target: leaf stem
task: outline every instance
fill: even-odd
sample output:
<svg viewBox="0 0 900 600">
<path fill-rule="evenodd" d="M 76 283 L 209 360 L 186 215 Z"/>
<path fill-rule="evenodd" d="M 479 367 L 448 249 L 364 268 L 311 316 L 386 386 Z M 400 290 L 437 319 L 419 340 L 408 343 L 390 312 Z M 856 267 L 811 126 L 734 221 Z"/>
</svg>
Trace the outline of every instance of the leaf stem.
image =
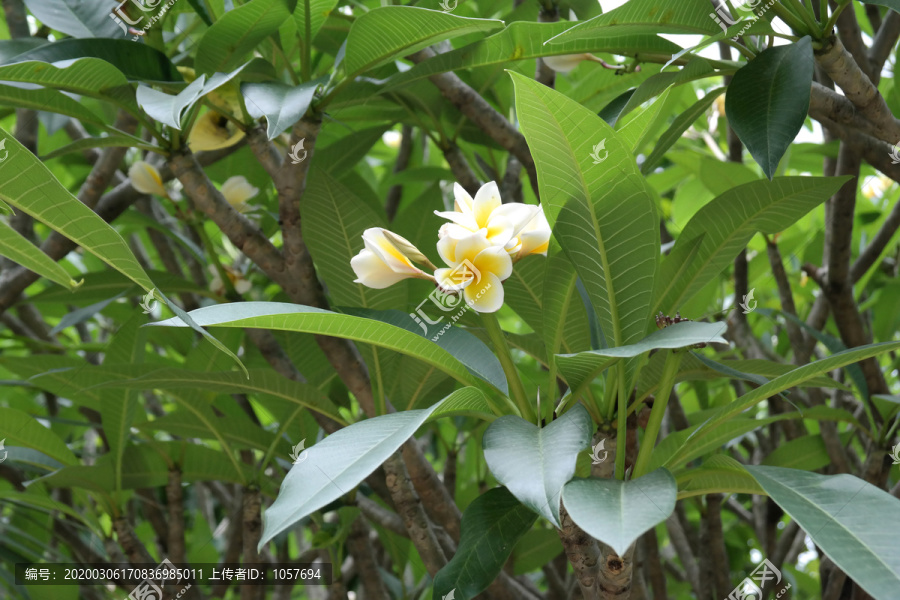
<svg viewBox="0 0 900 600">
<path fill-rule="evenodd" d="M 512 398 L 517 406 L 522 417 L 531 422 L 536 422 L 536 414 L 528 400 L 524 387 L 512 358 L 508 344 L 495 313 L 480 313 L 487 334 L 494 348 L 506 376 Z"/>
<path fill-rule="evenodd" d="M 839 17 L 845 8 L 851 4 L 849 0 L 846 3 L 840 4 L 830 17 L 823 28 L 822 37 L 829 35 L 831 31 L 834 27 Z"/>
<path fill-rule="evenodd" d="M 792 11 L 778 2 L 776 2 L 772 7 L 773 12 L 787 24 L 793 31 L 798 32 L 804 35 L 814 35 L 816 31 L 810 31 L 806 23 L 794 15 Z"/>
<path fill-rule="evenodd" d="M 662 421 L 681 361 L 684 353 L 668 350 L 658 393 L 655 398 L 633 473 L 633 479 L 645 475 L 649 465 L 651 456 L 660 430 Z"/>
</svg>

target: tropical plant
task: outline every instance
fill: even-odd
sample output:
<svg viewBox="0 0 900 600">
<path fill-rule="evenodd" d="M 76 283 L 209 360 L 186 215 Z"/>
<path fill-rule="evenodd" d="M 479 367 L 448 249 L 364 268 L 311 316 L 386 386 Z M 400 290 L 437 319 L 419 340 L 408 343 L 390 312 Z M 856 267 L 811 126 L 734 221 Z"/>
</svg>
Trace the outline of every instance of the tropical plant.
<svg viewBox="0 0 900 600">
<path fill-rule="evenodd" d="M 237 0 L 5 0 L 0 50 L 0 365 L 5 393 L 0 401 L 0 583 L 16 598 L 140 598 L 159 582 L 162 597 L 433 599 L 896 598 L 900 585 L 900 358 L 900 202 L 900 95 L 891 69 L 900 32 L 900 2 L 737 0 L 515 0 L 509 1 Z M 159 564 L 194 570 L 173 584 L 157 573 L 126 574 Z M 211 575 L 260 568 L 281 585 Z M 61 564 L 99 569 L 70 579 Z"/>
</svg>

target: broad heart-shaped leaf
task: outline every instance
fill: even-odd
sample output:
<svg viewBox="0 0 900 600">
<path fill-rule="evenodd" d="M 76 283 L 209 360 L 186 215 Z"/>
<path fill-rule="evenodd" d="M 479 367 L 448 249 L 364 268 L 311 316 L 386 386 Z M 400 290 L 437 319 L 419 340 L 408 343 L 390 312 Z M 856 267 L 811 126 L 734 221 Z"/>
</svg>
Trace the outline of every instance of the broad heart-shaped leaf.
<svg viewBox="0 0 900 600">
<path fill-rule="evenodd" d="M 543 428 L 538 427 L 517 416 L 509 415 L 497 419 L 485 431 L 483 442 L 485 461 L 498 482 L 504 485 L 525 505 L 559 527 L 559 508 L 560 494 L 564 486 L 574 475 L 578 453 L 589 445 L 594 428 L 592 420 L 584 406 L 576 404 L 572 409 Z"/>
<path fill-rule="evenodd" d="M 136 98 L 139 105 L 149 116 L 158 121 L 179 130 L 181 129 L 181 120 L 184 110 L 190 106 L 199 98 L 205 82 L 205 75 L 197 78 L 183 90 L 176 95 L 167 94 L 142 85 L 137 87 Z"/>
<path fill-rule="evenodd" d="M 516 21 L 501 31 L 458 49 L 442 53 L 390 78 L 386 84 L 384 91 L 388 91 L 408 83 L 437 73 L 477 67 L 502 65 L 508 62 L 533 59 L 538 57 L 593 52 L 608 52 L 628 56 L 638 52 L 673 54 L 681 50 L 676 44 L 653 34 L 622 35 L 611 32 L 599 32 L 594 36 L 560 44 L 544 45 L 546 41 L 570 28 L 571 22 L 543 23 Z"/>
<path fill-rule="evenodd" d="M 654 349 L 665 348 L 682 348 L 702 343 L 728 343 L 722 336 L 727 327 L 726 323 L 710 323 L 687 321 L 673 324 L 649 335 L 637 343 L 626 346 L 587 351 L 575 354 L 557 355 L 557 363 L 573 394 L 577 394 L 598 375 L 604 370 L 621 359 L 634 357 Z"/>
<path fill-rule="evenodd" d="M 23 411 L 14 408 L 0 407 L 0 439 L 12 446 L 21 446 L 38 450 L 47 456 L 63 464 L 69 465 L 77 463 L 76 457 L 64 442 L 52 431 L 38 422 L 35 418 Z"/>
<path fill-rule="evenodd" d="M 781 177 L 772 181 L 760 180 L 741 185 L 724 193 L 704 206 L 692 217 L 679 236 L 670 254 L 662 263 L 655 293 L 655 308 L 667 314 L 673 313 L 729 265 L 757 232 L 773 235 L 784 230 L 835 193 L 848 179 L 844 177 L 827 178 L 815 177 Z"/>
<path fill-rule="evenodd" d="M 467 367 L 440 346 L 404 329 L 369 319 L 300 305 L 272 302 L 242 302 L 205 307 L 186 313 L 201 327 L 215 326 L 244 328 L 248 327 L 321 334 L 367 343 L 409 355 L 435 367 L 467 385 L 479 386 L 483 380 L 471 374 Z M 156 326 L 185 327 L 184 322 L 178 317 L 150 324 Z"/>
<path fill-rule="evenodd" d="M 806 36 L 794 44 L 767 48 L 734 75 L 729 87 L 725 102 L 726 114 L 730 124 L 768 178 L 772 179 L 782 157 L 804 124 L 809 108 L 811 88 L 815 62 L 810 38 Z"/>
<path fill-rule="evenodd" d="M 291 86 L 278 82 L 252 83 L 243 83 L 240 88 L 244 97 L 247 109 L 251 117 L 258 119 L 264 116 L 267 121 L 267 135 L 269 140 L 273 139 L 290 127 L 302 117 L 309 107 L 316 89 L 320 82 L 314 81 L 295 86 Z"/>
<path fill-rule="evenodd" d="M 734 402 L 715 410 L 711 416 L 692 433 L 678 450 L 668 455 L 664 464 L 668 466 L 679 464 L 699 446 L 703 444 L 706 437 L 714 434 L 716 427 L 765 399 L 819 375 L 844 366 L 900 348 L 900 342 L 884 342 L 850 349 L 792 370 L 749 392 L 738 398 Z"/>
<path fill-rule="evenodd" d="M 426 409 L 392 413 L 364 420 L 339 430 L 306 450 L 285 477 L 276 500 L 264 515 L 264 528 L 259 545 L 260 550 L 277 535 L 312 513 L 351 491 L 404 444 L 428 419 L 442 405 L 483 396 L 478 389 L 464 388 L 454 392 L 439 402 Z"/>
<path fill-rule="evenodd" d="M 572 261 L 596 310 L 602 329 L 610 345 L 623 346 L 644 338 L 650 318 L 650 305 L 659 254 L 659 228 L 652 191 L 638 170 L 631 153 L 612 128 L 591 111 L 556 91 L 516 73 L 511 73 L 515 85 L 517 110 L 524 134 L 534 157 L 538 173 L 542 204 L 557 241 Z"/>
<path fill-rule="evenodd" d="M 252 0 L 228 11 L 205 32 L 199 43 L 195 63 L 195 68 L 198 74 L 203 73 L 225 72 L 235 67 L 263 40 L 277 31 L 292 14 L 297 0 Z"/>
<path fill-rule="evenodd" d="M 58 181 L 44 164 L 5 130 L 0 129 L 0 135 L 9 154 L 8 158 L 0 164 L 0 200 L 23 211 L 73 241 L 111 266 L 148 291 L 155 287 L 120 234 L 100 217 L 76 198 Z"/>
<path fill-rule="evenodd" d="M 549 44 L 559 44 L 577 39 L 590 38 L 607 32 L 614 31 L 620 34 L 649 33 L 691 33 L 714 34 L 721 30 L 710 16 L 710 4 L 705 0 L 680 0 L 676 3 L 669 0 L 631 0 L 620 7 L 579 24 L 550 40 Z"/>
<path fill-rule="evenodd" d="M 537 518 L 536 514 L 517 500 L 505 487 L 499 487 L 488 491 L 477 498 L 468 506 L 462 516 L 460 542 L 457 550 L 450 562 L 435 575 L 433 587 L 433 598 L 445 598 L 455 589 L 454 600 L 469 600 L 488 588 L 501 571 L 519 539 L 530 530 Z"/>
<path fill-rule="evenodd" d="M 383 6 L 365 13 L 356 19 L 349 32 L 343 64 L 346 74 L 350 77 L 388 62 L 399 56 L 406 56 L 437 42 L 467 34 L 491 31 L 503 26 L 503 21 L 462 17 L 439 11 L 409 6 Z"/>
<path fill-rule="evenodd" d="M 829 476 L 786 468 L 766 466 L 746 466 L 747 471 L 752 474 L 769 496 L 775 502 L 803 528 L 817 546 L 843 571 L 867 592 L 878 600 L 891 600 L 896 598 L 900 587 L 900 546 L 896 543 L 900 536 L 900 500 L 857 477 L 845 474 Z"/>
<path fill-rule="evenodd" d="M 108 38 L 119 37 L 123 35 L 123 31 L 110 17 L 111 11 L 116 8 L 117 3 L 112 2 L 104 4 L 79 0 L 24 0 L 25 5 L 37 20 L 53 29 L 77 38 Z"/>
<path fill-rule="evenodd" d="M 58 262 L 53 260 L 40 249 L 4 222 L 0 220 L 0 254 L 39 275 L 67 288 L 75 289 L 78 285 Z"/>
<path fill-rule="evenodd" d="M 624 481 L 609 479 L 580 479 L 569 482 L 563 489 L 563 503 L 572 520 L 586 533 L 612 547 L 618 555 L 624 556 L 628 549 L 640 535 L 667 519 L 675 507 L 677 492 L 676 481 L 667 469 L 658 469 L 635 480 Z"/>
<path fill-rule="evenodd" d="M 7 62 L 39 61 L 47 63 L 60 63 L 60 67 L 68 66 L 73 60 L 92 58 L 104 61 L 122 73 L 130 80 L 173 82 L 183 82 L 183 77 L 175 66 L 164 53 L 148 45 L 119 39 L 65 39 L 38 47 L 12 58 Z M 83 84 L 92 85 L 93 81 L 87 80 Z"/>
</svg>

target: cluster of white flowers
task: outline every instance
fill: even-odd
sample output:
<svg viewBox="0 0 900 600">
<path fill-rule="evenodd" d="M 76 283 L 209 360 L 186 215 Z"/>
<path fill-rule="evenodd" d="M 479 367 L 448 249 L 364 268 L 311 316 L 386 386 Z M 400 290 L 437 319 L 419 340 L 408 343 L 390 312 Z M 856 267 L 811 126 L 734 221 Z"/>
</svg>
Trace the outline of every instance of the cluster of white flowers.
<svg viewBox="0 0 900 600">
<path fill-rule="evenodd" d="M 550 228 L 541 207 L 517 203 L 502 204 L 497 183 L 489 182 L 480 188 L 473 199 L 458 183 L 454 185 L 455 211 L 435 211 L 437 215 L 450 221 L 441 227 L 438 233 L 437 251 L 448 267 L 437 268 L 409 241 L 383 228 L 369 228 L 362 234 L 365 246 L 350 262 L 357 277 L 356 282 L 372 288 L 382 289 L 407 278 L 418 278 L 433 281 L 446 292 L 460 294 L 476 312 L 489 313 L 499 310 L 504 300 L 503 281 L 510 276 L 515 262 L 531 254 L 546 254 L 550 236 Z M 415 265 L 422 265 L 426 271 Z"/>
</svg>

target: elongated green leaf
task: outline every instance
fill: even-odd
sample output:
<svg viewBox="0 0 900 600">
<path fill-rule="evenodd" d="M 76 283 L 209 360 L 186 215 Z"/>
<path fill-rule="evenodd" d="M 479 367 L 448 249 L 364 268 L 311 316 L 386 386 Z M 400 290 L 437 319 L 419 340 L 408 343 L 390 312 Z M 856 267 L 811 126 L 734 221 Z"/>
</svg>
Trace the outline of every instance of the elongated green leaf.
<svg viewBox="0 0 900 600">
<path fill-rule="evenodd" d="M 72 36 L 76 38 L 109 38 L 121 36 L 123 32 L 110 17 L 110 11 L 117 6 L 113 3 L 102 5 L 76 0 L 24 0 L 25 4 L 34 17 L 51 28 Z"/>
<path fill-rule="evenodd" d="M 296 8 L 293 14 L 296 24 L 298 33 L 303 40 L 310 45 L 324 24 L 329 14 L 336 6 L 339 0 L 298 0 Z"/>
<path fill-rule="evenodd" d="M 728 65 L 719 65 L 713 61 L 695 55 L 681 70 L 657 73 L 644 80 L 627 100 L 626 105 L 621 109 L 618 119 L 623 117 L 644 103 L 660 94 L 665 90 L 697 80 L 728 72 Z M 720 70 L 716 71 L 716 66 L 720 66 Z"/>
<path fill-rule="evenodd" d="M 0 164 L 0 199 L 30 215 L 76 243 L 128 277 L 147 291 L 153 289 L 154 285 L 142 268 L 121 235 L 100 217 L 76 198 L 58 181 L 44 164 L 5 130 L 0 129 L 9 157 Z"/>
<path fill-rule="evenodd" d="M 42 161 L 47 161 L 69 153 L 80 152 L 87 149 L 97 148 L 114 147 L 139 148 L 144 150 L 163 151 L 158 147 L 144 143 L 137 138 L 125 135 L 113 134 L 98 138 L 92 137 L 84 138 L 63 146 L 40 157 Z M 154 222 L 157 228 L 162 228 L 159 224 Z"/>
<path fill-rule="evenodd" d="M 454 600 L 469 600 L 485 590 L 497 578 L 519 539 L 530 530 L 537 518 L 536 514 L 517 500 L 506 488 L 501 487 L 490 490 L 475 499 L 462 515 L 460 543 L 451 561 L 434 576 L 434 597 L 446 597 L 454 591 Z"/>
<path fill-rule="evenodd" d="M 570 481 L 563 489 L 563 504 L 574 522 L 588 534 L 612 547 L 618 555 L 624 556 L 629 548 L 640 535 L 667 519 L 675 507 L 677 491 L 675 479 L 666 469 L 658 469 L 635 480 L 625 481 L 606 479 L 587 479 Z"/>
<path fill-rule="evenodd" d="M 542 329 L 543 315 L 543 288 L 547 259 L 539 254 L 528 257 L 517 263 L 510 277 L 504 281 L 504 302 L 508 305 L 535 331 L 540 333 Z"/>
<path fill-rule="evenodd" d="M 619 34 L 652 33 L 691 33 L 716 34 L 720 28 L 710 16 L 710 4 L 704 0 L 680 0 L 676 3 L 665 0 L 631 0 L 618 8 L 579 24 L 550 40 L 549 44 L 560 44 L 578 39 L 589 38 L 609 32 L 615 32 Z"/>
<path fill-rule="evenodd" d="M 552 254 L 547 261 L 542 292 L 542 326 L 541 331 L 547 354 L 551 356 L 563 350 L 566 354 L 590 348 L 590 327 L 584 305 L 577 291 L 577 276 L 574 266 L 563 253 Z"/>
<path fill-rule="evenodd" d="M 894 10 L 900 12 L 900 0 L 862 0 L 860 1 L 866 4 L 870 4 L 884 6 Z"/>
<path fill-rule="evenodd" d="M 523 131 L 534 156 L 538 172 L 542 204 L 555 236 L 574 264 L 597 312 L 602 329 L 610 345 L 623 346 L 644 338 L 650 316 L 650 301 L 659 253 L 659 230 L 652 193 L 632 160 L 631 152 L 606 123 L 592 112 L 557 92 L 524 76 L 512 73 L 516 91 L 516 105 Z"/>
<path fill-rule="evenodd" d="M 850 475 L 827 476 L 798 470 L 767 466 L 746 466 L 748 470 L 776 503 L 805 530 L 812 540 L 837 566 L 874 598 L 884 600 L 895 598 L 900 587 L 900 549 L 897 544 L 900 534 L 900 500 L 862 480 Z"/>
<path fill-rule="evenodd" d="M 715 410 L 712 416 L 696 429 L 681 447 L 666 460 L 666 466 L 677 464 L 688 455 L 723 423 L 765 399 L 814 377 L 835 369 L 899 348 L 900 342 L 886 342 L 858 347 L 838 353 L 795 369 L 745 394 L 730 404 Z"/>
<path fill-rule="evenodd" d="M 769 179 L 773 178 L 782 157 L 804 124 L 808 112 L 814 68 L 814 60 L 811 40 L 808 36 L 792 45 L 767 48 L 734 75 L 725 102 L 726 114 L 730 124 Z"/>
<path fill-rule="evenodd" d="M 517 416 L 509 415 L 499 418 L 490 425 L 485 432 L 483 441 L 485 461 L 498 482 L 504 485 L 525 505 L 559 527 L 559 510 L 560 494 L 565 484 L 574 476 L 577 456 L 590 442 L 594 427 L 587 410 L 580 404 L 576 404 L 571 410 L 541 429 Z"/>
<path fill-rule="evenodd" d="M 695 459 L 718 450 L 732 441 L 748 433 L 778 420 L 778 416 L 760 419 L 738 417 L 724 423 L 703 437 L 702 442 L 690 443 L 690 451 L 679 451 L 687 446 L 686 442 L 702 425 L 696 425 L 669 435 L 660 442 L 654 450 L 649 468 L 653 469 L 662 466 L 673 469 Z"/>
<path fill-rule="evenodd" d="M 197 51 L 195 67 L 198 74 L 206 74 L 229 71 L 239 64 L 250 51 L 266 38 L 276 32 L 292 14 L 296 2 L 291 0 L 252 0 L 227 12 L 210 27 L 201 38 Z"/>
<path fill-rule="evenodd" d="M 831 461 L 827 451 L 824 439 L 821 435 L 807 435 L 787 442 L 779 446 L 762 460 L 763 465 L 774 466 L 811 471 L 826 467 Z M 843 444 L 849 441 L 849 432 L 839 435 Z"/>
<path fill-rule="evenodd" d="M 256 119 L 264 116 L 267 121 L 267 131 L 268 139 L 272 140 L 294 124 L 305 114 L 312 100 L 314 93 L 320 82 L 315 81 L 305 83 L 298 86 L 290 86 L 277 82 L 255 83 L 242 83 L 241 88 L 249 114 Z"/>
<path fill-rule="evenodd" d="M 188 313 L 199 326 L 248 327 L 321 334 L 350 339 L 386 348 L 415 357 L 447 373 L 466 385 L 478 385 L 479 379 L 471 374 L 465 366 L 439 346 L 415 334 L 400 328 L 364 318 L 340 314 L 301 305 L 267 302 L 243 302 L 201 308 Z M 158 326 L 185 326 L 180 320 L 174 318 L 152 324 Z"/>
<path fill-rule="evenodd" d="M 0 440 L 4 440 L 7 445 L 21 446 L 38 450 L 47 456 L 65 465 L 71 465 L 77 462 L 75 455 L 57 435 L 42 425 L 30 415 L 18 409 L 6 407 L 0 407 Z"/>
<path fill-rule="evenodd" d="M 50 42 L 42 38 L 30 37 L 28 38 L 6 39 L 0 41 L 0 64 L 3 64 L 12 58 L 33 49 Z"/>
<path fill-rule="evenodd" d="M 684 133 L 709 107 L 725 90 L 725 88 L 718 88 L 711 91 L 685 111 L 679 115 L 654 146 L 653 150 L 641 166 L 641 173 L 646 174 L 652 172 L 672 146 L 678 141 Z"/>
<path fill-rule="evenodd" d="M 108 388 L 178 390 L 195 389 L 223 393 L 241 393 L 275 397 L 310 409 L 332 418 L 340 423 L 344 422 L 337 409 L 327 396 L 313 386 L 287 379 L 268 369 L 248 369 L 249 379 L 239 372 L 208 372 L 170 368 L 160 368 L 155 365 L 121 365 L 113 369 L 96 368 L 90 369 L 102 383 L 91 388 Z"/>
<path fill-rule="evenodd" d="M 388 62 L 399 56 L 406 56 L 437 42 L 467 34 L 490 31 L 502 27 L 504 22 L 498 20 L 466 18 L 439 11 L 409 6 L 383 6 L 362 14 L 353 24 L 348 35 L 345 57 L 343 65 L 348 76 L 353 76 Z"/>
<path fill-rule="evenodd" d="M 598 375 L 604 370 L 621 359 L 634 357 L 654 349 L 665 348 L 682 348 L 704 343 L 728 343 L 721 337 L 727 327 L 725 323 L 685 322 L 673 324 L 651 334 L 635 344 L 598 350 L 587 351 L 575 354 L 557 355 L 556 359 L 560 370 L 572 390 L 573 394 L 577 394 Z"/>
<path fill-rule="evenodd" d="M 712 456 L 707 460 L 701 466 L 682 473 L 676 478 L 679 490 L 678 499 L 713 493 L 739 493 L 765 495 L 764 491 L 753 477 L 744 469 L 743 465 L 727 455 L 720 454 Z"/>
<path fill-rule="evenodd" d="M 481 395 L 480 391 L 469 387 L 452 393 L 443 400 L 426 409 L 393 413 L 368 419 L 339 430 L 306 450 L 285 477 L 276 501 L 265 511 L 264 528 L 259 545 L 260 550 L 273 538 L 307 516 L 352 490 L 405 443 L 443 403 L 464 396 Z"/>
<path fill-rule="evenodd" d="M 243 447 L 266 450 L 272 442 L 276 441 L 283 456 L 288 457 L 291 449 L 284 439 L 275 440 L 274 435 L 258 427 L 248 420 L 238 420 L 232 415 L 216 416 L 209 407 L 201 406 L 200 410 L 209 422 L 214 423 L 217 431 L 221 435 L 230 443 Z M 185 410 L 178 410 L 149 421 L 135 423 L 134 427 L 143 431 L 163 431 L 186 438 L 215 439 L 215 434 L 195 414 Z"/>
<path fill-rule="evenodd" d="M 610 32 L 600 32 L 596 35 L 559 44 L 544 44 L 550 39 L 572 27 L 570 22 L 543 23 L 516 21 L 501 31 L 483 39 L 455 50 L 438 55 L 390 78 L 386 84 L 385 91 L 389 91 L 413 81 L 438 73 L 469 68 L 500 65 L 514 61 L 533 59 L 539 57 L 584 53 L 601 52 L 630 56 L 638 52 L 672 54 L 680 50 L 680 46 L 653 34 L 638 34 L 626 35 Z"/>
<path fill-rule="evenodd" d="M 688 223 L 680 234 L 670 256 L 662 262 L 656 295 L 656 308 L 667 314 L 673 313 L 732 262 L 737 254 L 758 231 L 772 235 L 789 227 L 804 215 L 836 192 L 848 178 L 784 177 L 770 182 L 762 180 L 744 184 L 726 192 L 700 209 Z M 696 245 L 700 247 L 686 256 L 686 250 Z"/>
<path fill-rule="evenodd" d="M 89 58 L 98 59 L 120 72 L 130 80 L 170 82 L 183 82 L 183 77 L 174 65 L 164 53 L 146 44 L 138 44 L 120 39 L 63 39 L 28 51 L 12 58 L 8 62 L 40 61 L 46 63 L 53 63 L 62 68 L 66 68 L 73 60 L 77 61 Z"/>
<path fill-rule="evenodd" d="M 105 61 L 92 58 L 83 58 L 61 67 L 37 60 L 0 65 L 0 80 L 8 82 L 19 82 L 44 86 L 51 88 L 109 101 L 135 114 L 139 111 L 135 98 L 135 93 L 125 76 L 113 66 Z"/>
<path fill-rule="evenodd" d="M 73 280 L 64 268 L 24 237 L 4 222 L 0 220 L 0 254 L 41 276 L 70 289 L 78 288 L 79 283 Z"/>
<path fill-rule="evenodd" d="M 17 84 L 15 85 L 0 85 L 0 103 L 8 104 L 20 107 L 46 111 L 74 117 L 85 123 L 101 126 L 105 126 L 104 121 L 80 103 L 66 95 L 55 90 L 44 88 L 31 89 L 31 84 Z"/>
</svg>

